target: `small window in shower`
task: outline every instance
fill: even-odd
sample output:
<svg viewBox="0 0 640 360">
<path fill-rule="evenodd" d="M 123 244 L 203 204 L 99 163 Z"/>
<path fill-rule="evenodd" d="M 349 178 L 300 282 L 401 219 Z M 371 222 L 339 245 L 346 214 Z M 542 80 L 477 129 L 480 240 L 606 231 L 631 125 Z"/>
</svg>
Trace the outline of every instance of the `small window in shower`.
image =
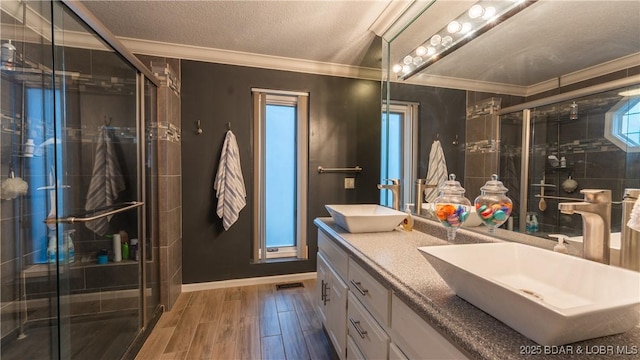
<svg viewBox="0 0 640 360">
<path fill-rule="evenodd" d="M 640 152 L 640 97 L 625 98 L 608 111 L 605 116 L 605 137 L 626 152 Z"/>
<path fill-rule="evenodd" d="M 29 184 L 30 196 L 26 197 L 32 218 L 30 229 L 32 248 L 32 264 L 55 262 L 55 254 L 52 258 L 47 254 L 49 238 L 57 231 L 55 227 L 49 227 L 44 224 L 44 219 L 56 216 L 57 209 L 63 209 L 63 196 L 60 197 L 57 176 L 62 173 L 64 161 L 60 147 L 60 134 L 56 134 L 55 120 L 62 118 L 61 92 L 47 89 L 35 88 L 27 88 L 26 93 L 26 120 L 28 132 L 25 136 L 35 144 L 34 155 L 25 159 L 26 168 Z M 59 252 L 59 260 L 64 261 L 63 252 Z M 61 237 L 57 236 L 60 245 Z"/>
</svg>

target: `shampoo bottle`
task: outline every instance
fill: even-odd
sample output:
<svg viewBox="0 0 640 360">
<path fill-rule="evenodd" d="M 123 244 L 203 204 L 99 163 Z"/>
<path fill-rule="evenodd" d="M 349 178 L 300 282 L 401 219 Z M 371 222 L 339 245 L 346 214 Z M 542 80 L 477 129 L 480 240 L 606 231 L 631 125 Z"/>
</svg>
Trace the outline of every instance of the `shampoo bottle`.
<svg viewBox="0 0 640 360">
<path fill-rule="evenodd" d="M 55 231 L 51 231 L 48 240 L 47 255 L 47 259 L 49 263 L 55 263 L 56 261 L 56 251 L 57 237 Z"/>
<path fill-rule="evenodd" d="M 113 249 L 113 261 L 116 262 L 120 262 L 122 259 L 122 254 L 121 249 L 122 251 L 121 243 L 121 239 L 120 234 L 114 234 L 112 235 Z"/>
<path fill-rule="evenodd" d="M 73 263 L 75 259 L 75 248 L 73 240 L 73 234 L 75 231 L 75 229 L 71 230 L 69 230 L 65 231 L 64 236 L 67 243 L 68 255 L 68 261 L 69 263 Z"/>
</svg>

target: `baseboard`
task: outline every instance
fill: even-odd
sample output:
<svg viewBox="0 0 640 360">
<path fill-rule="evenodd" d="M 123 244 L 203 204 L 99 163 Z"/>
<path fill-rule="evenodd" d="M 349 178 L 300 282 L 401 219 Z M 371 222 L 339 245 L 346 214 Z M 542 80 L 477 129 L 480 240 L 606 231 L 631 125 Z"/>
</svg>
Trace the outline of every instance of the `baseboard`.
<svg viewBox="0 0 640 360">
<path fill-rule="evenodd" d="M 237 279 L 190 284 L 183 284 L 181 288 L 182 292 L 189 292 L 206 290 L 242 286 L 248 286 L 264 284 L 278 283 L 307 280 L 316 278 L 316 272 L 308 272 L 306 273 L 289 274 L 283 275 Z"/>
</svg>

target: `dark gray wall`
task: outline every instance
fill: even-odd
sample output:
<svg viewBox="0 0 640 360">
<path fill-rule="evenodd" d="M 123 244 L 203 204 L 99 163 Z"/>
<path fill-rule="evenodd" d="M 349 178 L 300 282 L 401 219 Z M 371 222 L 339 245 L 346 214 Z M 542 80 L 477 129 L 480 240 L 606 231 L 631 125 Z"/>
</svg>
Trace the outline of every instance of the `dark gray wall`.
<svg viewBox="0 0 640 360">
<path fill-rule="evenodd" d="M 455 173 L 458 179 L 464 179 L 464 155 L 466 108 L 466 94 L 465 90 L 460 90 L 396 83 L 391 83 L 390 90 L 390 100 L 419 102 L 419 120 L 418 129 L 419 133 L 418 146 L 418 177 L 425 178 L 427 174 L 429 157 L 432 144 L 438 135 L 442 145 L 449 173 Z M 452 144 L 458 135 L 458 145 Z"/>
<path fill-rule="evenodd" d="M 183 61 L 181 103 L 182 131 L 183 219 L 183 284 L 313 271 L 316 265 L 317 237 L 313 219 L 328 215 L 323 204 L 334 203 L 376 203 L 378 198 L 380 123 L 380 82 L 190 61 Z M 251 87 L 309 92 L 309 168 L 308 231 L 309 260 L 251 265 L 253 188 L 253 144 Z M 228 231 L 224 231 L 220 220 L 215 213 L 216 199 L 213 184 L 228 121 L 237 138 L 247 193 L 247 206 L 241 211 L 239 219 Z M 318 165 L 329 167 L 351 167 L 359 164 L 365 170 L 356 177 L 356 190 L 344 190 L 343 185 L 346 174 L 317 174 Z M 204 134 L 195 135 L 195 122 L 200 119 Z"/>
</svg>

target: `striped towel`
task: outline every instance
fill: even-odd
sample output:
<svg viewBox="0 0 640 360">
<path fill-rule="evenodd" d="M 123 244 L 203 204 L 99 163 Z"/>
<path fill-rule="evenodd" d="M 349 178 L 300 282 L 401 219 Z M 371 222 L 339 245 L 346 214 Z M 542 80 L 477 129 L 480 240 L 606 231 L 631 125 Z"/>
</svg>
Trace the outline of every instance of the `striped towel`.
<svg viewBox="0 0 640 360">
<path fill-rule="evenodd" d="M 99 208 L 113 205 L 118 197 L 118 194 L 126 188 L 125 183 L 110 134 L 105 126 L 101 126 L 100 133 L 96 148 L 93 170 L 89 188 L 86 199 L 85 211 L 90 211 Z M 113 216 L 107 216 L 86 223 L 86 227 L 93 231 L 99 235 L 104 235 L 109 229 L 108 223 Z"/>
<path fill-rule="evenodd" d="M 631 229 L 640 232 L 640 198 L 638 198 L 635 202 L 631 212 L 629 221 L 627 222 L 627 226 Z"/>
<path fill-rule="evenodd" d="M 426 184 L 437 184 L 438 188 L 427 188 L 425 191 L 425 202 L 432 202 L 439 196 L 439 187 L 443 185 L 448 178 L 447 166 L 443 150 L 438 140 L 436 139 L 432 145 L 429 157 L 428 170 L 426 180 Z"/>
<path fill-rule="evenodd" d="M 216 213 L 223 221 L 223 225 L 226 231 L 238 220 L 240 210 L 246 206 L 246 191 L 240 161 L 239 151 L 235 135 L 229 130 L 226 135 L 216 177 L 214 182 L 214 186 L 218 200 Z"/>
</svg>

